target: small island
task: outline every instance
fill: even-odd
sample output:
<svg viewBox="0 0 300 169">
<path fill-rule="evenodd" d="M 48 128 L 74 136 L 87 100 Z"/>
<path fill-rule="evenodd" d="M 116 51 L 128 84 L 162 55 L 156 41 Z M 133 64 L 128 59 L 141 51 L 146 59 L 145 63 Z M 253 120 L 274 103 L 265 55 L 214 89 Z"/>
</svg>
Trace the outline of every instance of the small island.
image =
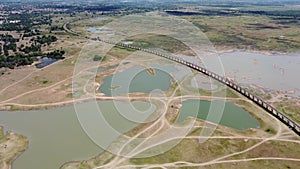
<svg viewBox="0 0 300 169">
<path fill-rule="evenodd" d="M 13 161 L 26 150 L 28 146 L 28 142 L 27 138 L 21 135 L 12 132 L 8 132 L 5 136 L 3 133 L 3 129 L 4 128 L 0 127 L 0 155 L 1 159 L 0 164 L 0 169 L 10 169 Z"/>
<path fill-rule="evenodd" d="M 156 72 L 155 74 L 155 69 L 154 69 L 150 67 L 146 69 L 148 70 L 147 71 L 150 75 L 155 76 Z"/>
</svg>

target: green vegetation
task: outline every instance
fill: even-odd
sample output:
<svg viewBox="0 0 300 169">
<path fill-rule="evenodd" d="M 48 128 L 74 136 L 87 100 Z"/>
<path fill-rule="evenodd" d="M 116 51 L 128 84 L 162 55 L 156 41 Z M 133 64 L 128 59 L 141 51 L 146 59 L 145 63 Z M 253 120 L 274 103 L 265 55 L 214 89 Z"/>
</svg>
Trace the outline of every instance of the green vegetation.
<svg viewBox="0 0 300 169">
<path fill-rule="evenodd" d="M 0 69 L 1 67 L 13 69 L 20 66 L 30 65 L 41 58 L 46 57 L 57 59 L 63 59 L 64 52 L 63 50 L 47 49 L 48 47 L 50 48 L 51 43 L 55 42 L 59 39 L 56 36 L 49 34 L 48 30 L 50 30 L 53 21 L 52 19 L 53 15 L 45 10 L 37 10 L 31 13 L 29 9 L 24 10 L 24 5 L 16 3 L 10 3 L 6 4 L 4 1 L 5 6 L 1 8 L 0 18 L 4 18 L 4 20 L 1 19 L 0 31 L 5 31 L 4 33 L 0 33 Z"/>
<path fill-rule="evenodd" d="M 300 35 L 297 31 L 299 27 L 300 10 L 284 10 L 284 8 L 276 11 L 271 7 L 267 8 L 263 10 L 259 10 L 254 7 L 249 9 L 232 9 L 224 7 L 220 8 L 212 7 L 206 7 L 203 9 L 196 9 L 192 12 L 184 11 L 168 11 L 169 14 L 176 15 L 186 19 L 191 22 L 207 35 L 211 42 L 221 49 L 244 49 L 281 52 L 295 52 L 300 50 Z"/>
<path fill-rule="evenodd" d="M 134 42 L 133 46 L 137 46 L 143 48 L 157 48 L 165 50 L 172 53 L 189 50 L 189 48 L 184 44 L 178 40 L 164 35 L 147 34 L 145 35 L 139 35 L 126 39 L 129 41 L 134 41 Z"/>
<path fill-rule="evenodd" d="M 2 43 L 0 43 L 0 68 L 4 67 L 7 68 L 13 69 L 20 66 L 31 65 L 33 62 L 38 61 L 38 58 L 49 57 L 47 58 L 60 59 L 64 59 L 63 55 L 65 54 L 65 51 L 61 50 L 56 50 L 51 52 L 43 53 L 42 50 L 42 45 L 46 44 L 49 45 L 53 42 L 57 41 L 57 37 L 50 35 L 46 36 L 46 35 L 34 37 L 32 37 L 30 41 L 30 45 L 27 44 L 26 47 L 23 42 L 22 44 L 22 39 L 24 40 L 24 38 L 21 39 L 14 38 L 13 36 L 7 33 L 5 34 L 0 34 L 0 41 L 4 44 L 1 46 Z M 28 36 L 31 35 L 36 35 L 35 33 L 31 32 L 26 35 Z M 18 48 L 17 43 L 21 43 Z"/>
<path fill-rule="evenodd" d="M 29 31 L 31 32 L 25 32 L 23 35 L 22 39 L 24 39 L 26 37 L 30 37 L 38 35 L 40 35 L 40 31 L 36 29 L 34 30 Z"/>
<path fill-rule="evenodd" d="M 94 61 L 105 61 L 106 60 L 106 56 L 94 55 L 93 60 Z"/>
<path fill-rule="evenodd" d="M 26 55 L 18 54 L 17 55 L 11 56 L 0 56 L 0 68 L 5 67 L 12 69 L 15 69 L 13 68 L 21 66 L 25 65 L 29 65 L 33 63 L 35 61 L 37 61 L 38 54 L 30 54 Z"/>
<path fill-rule="evenodd" d="M 61 50 L 54 50 L 56 51 L 49 52 L 43 55 L 45 57 L 56 59 L 64 59 L 63 55 L 65 54 L 65 51 Z"/>
<path fill-rule="evenodd" d="M 114 50 L 125 50 L 129 52 L 135 52 L 136 50 L 137 49 L 133 49 L 120 46 L 115 46 L 111 49 Z"/>
<path fill-rule="evenodd" d="M 47 36 L 43 35 L 42 37 L 38 36 L 37 35 L 37 40 L 36 41 L 41 44 L 43 44 L 47 43 L 49 45 L 53 42 L 57 41 L 57 38 L 54 36 L 49 36 L 51 35 Z"/>
<path fill-rule="evenodd" d="M 5 56 L 8 56 L 9 54 L 9 52 L 7 51 L 11 50 L 15 52 L 17 50 L 16 46 L 16 42 L 17 42 L 20 40 L 18 39 L 13 38 L 13 36 L 6 33 L 7 34 L 0 34 L 0 42 L 2 41 L 3 43 L 3 45 L 0 43 L 0 56 L 2 53 L 2 49 L 3 51 Z"/>
<path fill-rule="evenodd" d="M 27 54 L 21 54 L 19 53 L 15 55 L 9 56 L 0 56 L 0 68 L 4 67 L 8 68 L 13 69 L 16 67 L 28 65 L 30 65 L 34 62 L 39 60 L 38 59 L 40 56 L 41 58 L 46 57 L 56 59 L 64 59 L 63 55 L 65 54 L 65 51 L 56 50 L 51 52 L 45 53 L 38 52 Z"/>
<path fill-rule="evenodd" d="M 289 117 L 293 120 L 299 124 L 300 122 L 300 116 L 299 111 L 300 113 L 300 107 L 299 107 L 297 99 L 287 99 L 289 100 L 284 100 L 279 102 L 275 102 L 274 105 L 278 110 L 280 110 Z"/>
<path fill-rule="evenodd" d="M 5 34 L 0 34 L 0 41 L 2 41 L 6 44 L 7 43 L 15 43 L 20 40 L 18 39 L 13 38 L 13 36 L 8 34 L 8 33 Z"/>
<path fill-rule="evenodd" d="M 36 45 L 33 44 L 30 46 L 23 47 L 22 45 L 19 49 L 21 51 L 27 54 L 31 52 L 40 52 L 41 50 L 41 45 Z"/>
<path fill-rule="evenodd" d="M 275 134 L 276 133 L 272 128 L 268 128 L 266 129 L 265 130 L 265 131 L 271 134 Z"/>
<path fill-rule="evenodd" d="M 27 33 L 31 31 L 34 26 L 44 25 L 47 24 L 51 24 L 51 17 L 48 15 L 44 15 L 48 13 L 46 12 L 44 12 L 40 11 L 42 12 L 30 13 L 24 13 L 14 14 L 10 13 L 7 17 L 4 23 L 1 25 L 0 30 L 5 31 L 16 31 L 20 32 L 23 31 Z"/>
<path fill-rule="evenodd" d="M 219 139 L 207 140 L 204 144 L 199 144 L 199 141 L 196 139 L 183 139 L 177 146 L 170 150 L 162 154 L 152 157 L 140 159 L 133 159 L 135 158 L 130 159 L 130 163 L 137 164 L 157 164 L 170 163 L 178 161 L 183 161 L 199 163 L 207 161 L 219 156 L 232 153 L 246 148 L 256 143 L 256 141 L 245 142 L 242 140 L 235 140 L 235 141 L 227 139 L 227 140 L 223 139 Z"/>
<path fill-rule="evenodd" d="M 147 72 L 151 75 L 154 76 L 155 74 L 155 69 L 151 68 L 147 68 Z"/>
</svg>

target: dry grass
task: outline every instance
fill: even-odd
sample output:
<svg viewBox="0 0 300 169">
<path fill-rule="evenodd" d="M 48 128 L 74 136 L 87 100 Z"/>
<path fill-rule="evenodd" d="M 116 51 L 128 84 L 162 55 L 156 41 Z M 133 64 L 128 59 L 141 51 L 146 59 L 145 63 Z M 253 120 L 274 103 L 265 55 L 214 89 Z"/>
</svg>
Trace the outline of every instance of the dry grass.
<svg viewBox="0 0 300 169">
<path fill-rule="evenodd" d="M 208 37 L 217 48 L 222 50 L 227 49 L 235 49 L 258 50 L 264 51 L 287 52 L 292 52 L 299 51 L 300 43 L 300 35 L 298 31 L 300 26 L 296 25 L 282 25 L 277 23 L 269 17 L 265 16 L 254 16 L 249 15 L 245 16 L 199 16 L 183 17 L 193 23 L 201 29 Z"/>
<path fill-rule="evenodd" d="M 0 169 L 9 169 L 13 160 L 14 160 L 22 153 L 27 149 L 28 144 L 28 140 L 23 136 L 14 133 L 12 132 L 6 134 L 8 135 L 3 136 L 2 133 L 2 128 L 0 128 Z"/>
</svg>

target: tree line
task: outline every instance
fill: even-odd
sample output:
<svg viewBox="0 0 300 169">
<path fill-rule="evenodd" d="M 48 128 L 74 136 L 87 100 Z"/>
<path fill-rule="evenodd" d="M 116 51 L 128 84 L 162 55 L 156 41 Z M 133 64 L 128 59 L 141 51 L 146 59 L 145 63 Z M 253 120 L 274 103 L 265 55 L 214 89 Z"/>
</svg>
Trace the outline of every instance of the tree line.
<svg viewBox="0 0 300 169">
<path fill-rule="evenodd" d="M 13 69 L 20 66 L 24 66 L 33 64 L 36 60 L 37 62 L 39 58 L 43 58 L 46 57 L 56 59 L 58 60 L 66 58 L 64 57 L 65 51 L 63 50 L 55 50 L 55 51 L 44 53 L 40 52 L 40 51 L 32 53 L 26 54 L 17 53 L 17 54 L 10 56 L 0 55 L 0 68 L 4 68 L 2 67 Z"/>
</svg>

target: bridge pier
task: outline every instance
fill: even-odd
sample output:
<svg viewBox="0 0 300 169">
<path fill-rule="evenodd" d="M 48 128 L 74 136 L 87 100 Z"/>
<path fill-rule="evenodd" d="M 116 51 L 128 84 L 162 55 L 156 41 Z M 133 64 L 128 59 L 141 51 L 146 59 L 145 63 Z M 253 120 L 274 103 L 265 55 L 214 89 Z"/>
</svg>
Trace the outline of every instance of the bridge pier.
<svg viewBox="0 0 300 169">
<path fill-rule="evenodd" d="M 266 108 L 270 111 L 274 110 L 269 106 Z"/>
<path fill-rule="evenodd" d="M 273 113 L 274 115 L 278 115 L 278 112 L 274 109 L 273 108 Z"/>
<path fill-rule="evenodd" d="M 283 117 L 284 123 L 285 121 L 288 125 L 289 123 L 289 122 L 287 118 Z"/>
<path fill-rule="evenodd" d="M 267 104 L 263 102 L 260 100 L 259 100 L 262 105 L 264 108 L 268 109 L 268 108 Z"/>
<path fill-rule="evenodd" d="M 224 79 L 220 76 L 218 76 L 219 81 L 222 82 L 223 80 Z"/>
<path fill-rule="evenodd" d="M 245 90 L 243 88 L 241 91 L 242 94 L 245 94 Z"/>
<path fill-rule="evenodd" d="M 262 106 L 262 104 L 261 100 L 258 99 L 260 98 L 255 97 L 256 100 L 259 104 L 260 105 Z"/>
<path fill-rule="evenodd" d="M 247 90 L 245 93 L 248 98 L 249 96 L 249 92 Z"/>
<path fill-rule="evenodd" d="M 237 86 L 234 84 L 233 86 L 235 90 L 237 90 Z"/>
<path fill-rule="evenodd" d="M 296 126 L 294 127 L 297 132 L 300 133 L 300 127 Z"/>
<path fill-rule="evenodd" d="M 262 106 L 262 102 L 259 98 L 255 97 L 257 102 L 260 103 L 258 104 Z"/>
<path fill-rule="evenodd" d="M 288 120 L 288 124 L 293 128 L 295 128 L 295 124 L 289 121 Z"/>
<path fill-rule="evenodd" d="M 253 99 L 253 95 L 251 93 L 250 96 L 249 96 L 252 101 Z"/>
</svg>

